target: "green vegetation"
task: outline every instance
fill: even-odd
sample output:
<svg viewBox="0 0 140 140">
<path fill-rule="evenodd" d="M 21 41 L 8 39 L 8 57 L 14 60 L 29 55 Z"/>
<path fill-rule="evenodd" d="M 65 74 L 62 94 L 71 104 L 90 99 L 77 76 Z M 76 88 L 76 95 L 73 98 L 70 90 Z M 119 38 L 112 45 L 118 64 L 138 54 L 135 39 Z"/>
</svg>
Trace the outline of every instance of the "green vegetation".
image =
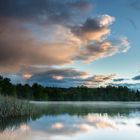
<svg viewBox="0 0 140 140">
<path fill-rule="evenodd" d="M 7 121 L 7 117 L 9 119 L 16 118 L 17 118 L 17 117 L 22 119 L 23 118 L 31 118 L 29 117 L 35 118 L 39 116 L 41 115 L 39 114 L 44 114 L 42 113 L 46 111 L 46 110 L 45 106 L 40 105 L 31 103 L 29 101 L 18 99 L 14 97 L 10 97 L 6 96 L 6 97 L 0 95 L 0 122 L 2 118 L 3 119 L 6 119 Z"/>
<path fill-rule="evenodd" d="M 8 78 L 4 78 L 0 76 L 0 94 L 4 96 L 9 96 L 16 97 L 20 99 L 32 100 L 39 101 L 140 101 L 140 92 L 138 91 L 131 90 L 126 87 L 121 87 L 123 86 L 118 87 L 114 87 L 110 86 L 97 88 L 90 88 L 82 86 L 81 87 L 63 88 L 48 87 L 44 87 L 36 83 L 35 83 L 31 86 L 27 84 L 23 85 L 21 84 L 13 85 Z"/>
<path fill-rule="evenodd" d="M 0 96 L 0 118 L 8 117 L 12 117 L 13 118 L 17 116 L 20 117 L 27 115 L 29 115 L 31 111 L 31 107 L 29 103 L 26 101 L 19 100 L 15 98 L 10 97 L 6 97 Z"/>
</svg>

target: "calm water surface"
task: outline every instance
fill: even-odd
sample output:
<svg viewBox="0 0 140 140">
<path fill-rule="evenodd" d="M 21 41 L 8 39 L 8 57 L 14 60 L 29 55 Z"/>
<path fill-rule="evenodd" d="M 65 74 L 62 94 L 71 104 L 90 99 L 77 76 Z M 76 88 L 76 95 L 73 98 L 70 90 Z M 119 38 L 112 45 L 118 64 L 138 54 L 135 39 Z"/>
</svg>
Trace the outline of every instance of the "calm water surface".
<svg viewBox="0 0 140 140">
<path fill-rule="evenodd" d="M 104 102 L 96 103 L 88 103 L 90 102 L 82 103 L 77 103 L 79 102 L 71 103 L 72 102 L 66 103 L 58 103 L 38 103 L 39 106 L 43 107 L 43 111 L 33 116 L 25 118 L 16 118 L 12 119 L 0 120 L 0 140 L 126 140 L 140 140 L 140 103 L 125 103 L 121 102 L 115 103 L 112 102 L 108 103 Z"/>
</svg>

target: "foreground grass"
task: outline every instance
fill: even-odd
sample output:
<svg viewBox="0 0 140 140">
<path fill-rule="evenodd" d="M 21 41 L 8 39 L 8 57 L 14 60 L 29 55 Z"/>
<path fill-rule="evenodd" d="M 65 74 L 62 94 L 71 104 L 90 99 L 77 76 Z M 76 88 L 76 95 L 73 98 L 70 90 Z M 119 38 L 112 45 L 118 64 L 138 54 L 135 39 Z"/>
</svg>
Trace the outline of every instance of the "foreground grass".
<svg viewBox="0 0 140 140">
<path fill-rule="evenodd" d="M 13 117 L 21 117 L 31 115 L 34 111 L 35 110 L 33 106 L 34 105 L 32 105 L 27 101 L 20 100 L 15 98 L 9 97 L 4 97 L 0 95 L 0 118 Z"/>
</svg>

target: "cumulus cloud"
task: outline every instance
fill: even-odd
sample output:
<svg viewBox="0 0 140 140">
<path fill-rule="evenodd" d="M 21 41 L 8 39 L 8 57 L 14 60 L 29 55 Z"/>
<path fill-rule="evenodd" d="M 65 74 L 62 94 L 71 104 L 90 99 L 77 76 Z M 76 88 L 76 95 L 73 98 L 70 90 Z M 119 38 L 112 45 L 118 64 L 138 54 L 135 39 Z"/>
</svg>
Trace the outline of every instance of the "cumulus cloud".
<svg viewBox="0 0 140 140">
<path fill-rule="evenodd" d="M 118 53 L 123 53 L 127 52 L 130 47 L 130 45 L 127 39 L 128 38 L 119 38 L 121 39 L 113 40 L 109 41 L 107 40 L 100 42 L 93 42 L 89 44 L 88 45 L 83 47 L 83 49 L 79 50 L 79 53 L 76 57 L 77 60 L 83 60 L 85 62 L 91 62 L 96 60 L 99 59 L 111 56 Z"/>
<path fill-rule="evenodd" d="M 79 60 L 87 62 L 91 62 L 98 59 L 114 55 L 114 54 L 119 53 L 126 52 L 130 47 L 129 43 L 127 38 L 122 38 L 109 41 L 108 40 L 98 41 L 98 39 L 95 41 L 92 37 L 92 43 L 86 37 L 84 41 L 81 37 L 84 36 L 80 34 L 77 36 L 70 28 L 59 25 L 53 25 L 49 26 L 45 25 L 44 26 L 38 25 L 32 25 L 19 21 L 11 20 L 8 24 L 8 20 L 5 20 L 1 26 L 4 26 L 5 28 L 0 34 L 0 50 L 1 48 L 0 57 L 0 69 L 5 72 L 8 71 L 18 71 L 22 65 L 30 66 L 33 65 L 50 65 L 48 66 L 57 65 L 61 65 L 65 64 L 72 63 L 77 60 Z M 95 27 L 88 27 L 85 22 L 85 26 L 83 30 L 87 30 L 96 34 L 99 30 L 100 33 L 100 27 L 92 30 Z M 109 24 L 111 19 L 105 19 L 101 22 L 104 26 Z M 6 21 L 6 28 L 4 24 Z M 97 26 L 101 26 L 100 24 Z"/>
<path fill-rule="evenodd" d="M 8 71 L 14 71 L 19 70 L 22 65 L 30 66 L 31 65 L 60 65 L 70 63 L 72 62 L 72 58 L 75 53 L 77 50 L 80 44 L 80 40 L 74 37 L 74 35 L 70 33 L 68 29 L 59 26 L 55 27 L 55 32 L 51 34 L 54 38 L 53 40 L 49 39 L 50 38 L 46 36 L 46 41 L 45 39 L 41 40 L 39 39 L 42 39 L 41 36 L 37 38 L 36 35 L 29 31 L 24 28 L 18 27 L 18 25 L 14 22 L 11 26 L 11 24 L 7 27 L 5 31 L 0 34 L 0 50 L 1 48 L 0 55 L 0 65 L 1 71 L 6 71 L 6 67 Z M 43 32 L 45 36 L 46 34 L 47 35 L 49 31 L 47 30 Z M 62 33 L 58 40 L 57 41 L 57 36 L 60 36 L 60 33 Z"/>
<path fill-rule="evenodd" d="M 111 39 L 107 39 L 111 32 L 110 26 L 115 22 L 115 17 L 106 14 L 95 17 L 91 15 L 94 6 L 92 1 L 76 0 L 63 1 L 53 0 L 13 0 L 15 1 L 7 0 L 0 0 L 0 7 L 1 10 L 0 15 L 0 73 L 19 73 L 18 77 L 22 76 L 24 80 L 26 80 L 30 83 L 34 82 L 38 82 L 44 85 L 51 85 L 52 83 L 55 85 L 59 84 L 64 86 L 69 81 L 70 86 L 80 85 L 84 84 L 87 85 L 91 85 L 107 81 L 106 79 L 101 76 L 103 81 L 96 81 L 98 77 L 91 78 L 87 77 L 87 73 L 72 69 L 53 69 L 52 66 L 60 66 L 73 63 L 76 61 L 87 62 L 92 62 L 96 60 L 114 55 L 118 53 L 123 53 L 127 52 L 130 47 L 129 42 L 126 37 Z M 48 67 L 47 69 L 41 68 L 37 70 L 34 66 Z"/>
<path fill-rule="evenodd" d="M 92 41 L 96 40 L 97 41 L 101 40 L 104 36 L 110 34 L 110 29 L 108 28 L 110 24 L 111 25 L 115 20 L 115 18 L 108 15 L 104 15 L 94 18 L 88 18 L 84 24 L 80 26 L 77 26 L 73 27 L 73 32 L 78 36 L 83 39 L 88 41 Z"/>
</svg>

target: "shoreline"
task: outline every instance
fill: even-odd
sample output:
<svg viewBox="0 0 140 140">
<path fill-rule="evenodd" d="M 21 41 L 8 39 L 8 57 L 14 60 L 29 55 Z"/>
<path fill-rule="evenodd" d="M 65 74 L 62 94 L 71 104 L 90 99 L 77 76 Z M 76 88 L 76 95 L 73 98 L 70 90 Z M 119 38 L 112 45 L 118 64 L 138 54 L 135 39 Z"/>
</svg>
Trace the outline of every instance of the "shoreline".
<svg viewBox="0 0 140 140">
<path fill-rule="evenodd" d="M 124 101 L 126 102 L 120 101 L 28 101 L 32 104 L 45 105 L 66 105 L 81 106 L 79 105 L 86 106 L 84 105 L 97 106 L 98 104 L 98 107 L 112 107 L 116 106 L 117 107 L 122 107 L 120 106 L 125 107 L 140 107 L 140 102 L 136 102 L 130 101 L 128 102 Z"/>
</svg>

